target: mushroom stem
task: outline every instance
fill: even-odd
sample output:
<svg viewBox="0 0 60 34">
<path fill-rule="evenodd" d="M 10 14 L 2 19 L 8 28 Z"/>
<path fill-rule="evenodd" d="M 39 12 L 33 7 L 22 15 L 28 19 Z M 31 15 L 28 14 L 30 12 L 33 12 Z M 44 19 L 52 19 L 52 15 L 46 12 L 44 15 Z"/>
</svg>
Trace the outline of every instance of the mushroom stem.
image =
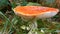
<svg viewBox="0 0 60 34">
<path fill-rule="evenodd" d="M 37 34 L 37 24 L 36 20 L 32 20 L 34 21 L 31 21 L 29 25 L 30 29 L 30 32 L 29 30 L 28 34 Z"/>
<path fill-rule="evenodd" d="M 30 18 L 26 17 L 21 17 L 23 21 L 27 21 L 28 22 L 29 30 L 28 34 L 37 34 L 37 18 L 35 16 Z"/>
</svg>

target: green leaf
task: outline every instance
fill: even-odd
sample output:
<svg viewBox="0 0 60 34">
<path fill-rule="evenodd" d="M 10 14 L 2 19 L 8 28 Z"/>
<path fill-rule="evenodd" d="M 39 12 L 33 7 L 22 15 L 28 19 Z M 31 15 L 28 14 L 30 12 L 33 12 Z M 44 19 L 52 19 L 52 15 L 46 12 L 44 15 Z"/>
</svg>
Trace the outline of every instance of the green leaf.
<svg viewBox="0 0 60 34">
<path fill-rule="evenodd" d="M 40 4 L 36 3 L 29 2 L 26 6 L 42 6 Z"/>
</svg>

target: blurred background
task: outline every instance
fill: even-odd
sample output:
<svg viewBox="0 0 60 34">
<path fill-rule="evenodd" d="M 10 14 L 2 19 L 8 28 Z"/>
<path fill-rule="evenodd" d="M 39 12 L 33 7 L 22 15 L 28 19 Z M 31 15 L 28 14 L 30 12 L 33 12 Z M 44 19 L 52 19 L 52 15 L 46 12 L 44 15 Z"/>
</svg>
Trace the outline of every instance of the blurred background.
<svg viewBox="0 0 60 34">
<path fill-rule="evenodd" d="M 17 6 L 42 6 L 51 7 L 55 8 L 60 9 L 60 0 L 0 0 L 0 33 L 7 34 L 27 34 L 29 30 L 28 25 L 27 23 L 29 22 L 23 22 L 20 17 L 16 16 L 13 11 L 12 9 L 16 7 Z M 51 18 L 50 19 L 42 20 L 41 19 L 37 20 L 38 26 L 38 32 L 37 30 L 38 34 L 60 34 L 60 11 L 58 14 Z"/>
</svg>

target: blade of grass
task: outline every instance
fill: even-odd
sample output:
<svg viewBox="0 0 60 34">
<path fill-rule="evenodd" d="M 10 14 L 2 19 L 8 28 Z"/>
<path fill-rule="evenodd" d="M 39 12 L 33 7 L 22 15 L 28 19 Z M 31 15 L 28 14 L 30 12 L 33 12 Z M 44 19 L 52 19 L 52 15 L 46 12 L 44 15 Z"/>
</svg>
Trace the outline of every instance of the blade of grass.
<svg viewBox="0 0 60 34">
<path fill-rule="evenodd" d="M 6 21 L 4 25 L 4 27 L 2 31 L 2 33 L 6 31 L 8 24 L 10 21 L 1 11 L 0 14 L 1 15 L 5 18 L 3 19 L 6 19 Z"/>
<path fill-rule="evenodd" d="M 11 25 L 9 31 L 11 32 L 8 34 L 11 34 L 12 28 L 14 28 L 16 30 L 17 34 L 20 34 L 19 30 L 17 30 L 17 28 L 13 25 L 16 25 L 14 24 L 18 22 L 18 20 L 16 16 L 11 20 Z"/>
</svg>

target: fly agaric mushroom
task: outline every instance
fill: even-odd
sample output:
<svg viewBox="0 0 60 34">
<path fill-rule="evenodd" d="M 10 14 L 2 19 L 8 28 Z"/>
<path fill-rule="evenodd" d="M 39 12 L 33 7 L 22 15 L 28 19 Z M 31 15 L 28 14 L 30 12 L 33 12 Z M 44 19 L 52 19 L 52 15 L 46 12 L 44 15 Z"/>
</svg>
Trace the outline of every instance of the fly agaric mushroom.
<svg viewBox="0 0 60 34">
<path fill-rule="evenodd" d="M 31 19 L 34 18 L 31 22 L 35 22 L 35 23 L 32 23 L 31 25 L 31 29 L 29 33 L 27 34 L 33 34 L 30 32 L 33 32 L 31 31 L 37 29 L 37 23 L 34 21 L 37 20 L 35 18 L 42 18 L 40 19 L 45 18 L 49 18 L 54 16 L 60 11 L 58 9 L 46 7 L 38 6 L 17 6 L 17 7 L 13 9 L 16 15 L 21 16 L 27 20 L 27 19 Z M 36 34 L 38 33 L 33 33 Z"/>
</svg>

